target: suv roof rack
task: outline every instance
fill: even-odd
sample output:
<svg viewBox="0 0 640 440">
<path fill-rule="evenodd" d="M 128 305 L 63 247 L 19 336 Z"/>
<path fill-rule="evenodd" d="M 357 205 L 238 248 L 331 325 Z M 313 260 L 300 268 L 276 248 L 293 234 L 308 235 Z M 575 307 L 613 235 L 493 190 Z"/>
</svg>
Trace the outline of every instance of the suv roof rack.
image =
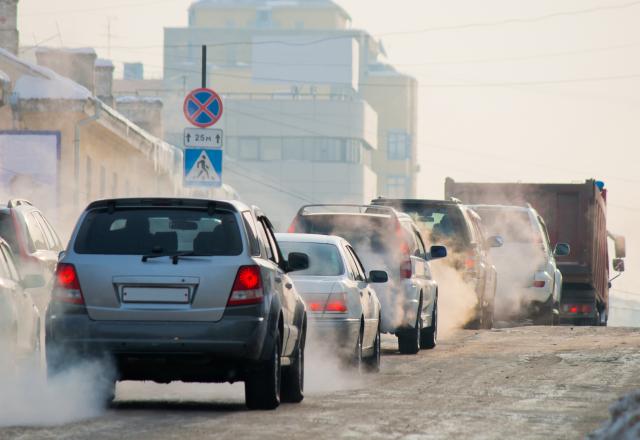
<svg viewBox="0 0 640 440">
<path fill-rule="evenodd" d="M 449 199 L 450 201 L 458 204 L 462 204 L 462 201 L 459 199 L 455 197 L 450 197 Z"/>
<path fill-rule="evenodd" d="M 377 215 L 393 215 L 397 216 L 397 212 L 393 208 L 381 205 L 351 204 L 314 204 L 310 205 L 305 205 L 300 208 L 297 215 L 330 214 L 354 214 Z"/>
<path fill-rule="evenodd" d="M 10 208 L 14 208 L 19 206 L 26 205 L 33 206 L 33 204 L 29 201 L 25 199 L 21 199 L 15 198 L 17 199 L 10 199 L 8 202 L 7 207 Z"/>
</svg>

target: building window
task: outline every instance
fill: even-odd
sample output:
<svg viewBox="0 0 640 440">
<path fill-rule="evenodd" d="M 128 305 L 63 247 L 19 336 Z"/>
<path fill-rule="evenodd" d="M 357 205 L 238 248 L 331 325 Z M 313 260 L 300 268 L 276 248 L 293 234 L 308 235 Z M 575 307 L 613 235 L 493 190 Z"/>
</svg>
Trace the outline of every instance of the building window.
<svg viewBox="0 0 640 440">
<path fill-rule="evenodd" d="M 232 66 L 236 65 L 237 63 L 237 47 L 233 46 L 227 46 L 225 50 L 226 52 L 226 64 Z"/>
<path fill-rule="evenodd" d="M 409 179 L 405 176 L 388 176 L 386 182 L 386 197 L 397 198 L 406 197 L 408 193 L 408 187 Z"/>
<path fill-rule="evenodd" d="M 239 138 L 239 159 L 244 160 L 259 160 L 260 158 L 259 150 L 260 146 L 259 139 L 257 138 Z"/>
<path fill-rule="evenodd" d="M 387 138 L 387 149 L 388 153 L 387 155 L 389 160 L 405 160 L 411 158 L 411 138 L 409 134 L 403 131 L 389 131 Z"/>
<path fill-rule="evenodd" d="M 225 27 L 228 29 L 234 29 L 236 28 L 236 24 L 235 20 L 230 19 L 225 21 Z"/>
<path fill-rule="evenodd" d="M 257 9 L 256 23 L 256 27 L 261 28 L 268 28 L 272 26 L 272 13 L 271 9 Z"/>
<path fill-rule="evenodd" d="M 305 28 L 304 22 L 299 20 L 295 22 L 294 27 L 297 30 L 301 30 Z"/>
<path fill-rule="evenodd" d="M 305 160 L 304 138 L 284 138 L 282 141 L 282 158 L 285 160 Z"/>
<path fill-rule="evenodd" d="M 264 161 L 273 161 L 282 159 L 281 144 L 281 138 L 262 138 L 261 141 L 260 155 L 260 159 Z"/>
</svg>

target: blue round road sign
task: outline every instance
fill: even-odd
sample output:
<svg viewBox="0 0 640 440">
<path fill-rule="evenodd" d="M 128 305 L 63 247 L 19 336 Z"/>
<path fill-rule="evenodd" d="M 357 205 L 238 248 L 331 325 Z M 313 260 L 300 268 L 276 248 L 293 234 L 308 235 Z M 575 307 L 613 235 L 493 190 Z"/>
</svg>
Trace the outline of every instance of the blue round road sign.
<svg viewBox="0 0 640 440">
<path fill-rule="evenodd" d="M 210 127 L 216 123 L 222 115 L 223 111 L 222 101 L 219 95 L 211 89 L 205 88 L 200 88 L 192 91 L 186 96 L 184 103 L 184 113 L 187 120 L 195 126 L 202 128 Z"/>
</svg>

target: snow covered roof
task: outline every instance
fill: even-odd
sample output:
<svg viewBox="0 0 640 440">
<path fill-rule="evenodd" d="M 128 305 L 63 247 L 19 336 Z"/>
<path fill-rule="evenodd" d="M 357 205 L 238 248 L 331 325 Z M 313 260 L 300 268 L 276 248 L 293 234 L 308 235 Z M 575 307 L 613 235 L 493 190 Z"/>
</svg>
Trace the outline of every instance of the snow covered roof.
<svg viewBox="0 0 640 440">
<path fill-rule="evenodd" d="M 114 65 L 112 61 L 108 59 L 98 58 L 97 60 L 96 58 L 95 65 L 97 67 L 107 67 L 114 68 Z"/>
<path fill-rule="evenodd" d="M 115 99 L 118 104 L 137 103 L 162 104 L 163 100 L 159 97 L 147 96 L 128 95 L 126 96 L 120 96 Z"/>
<path fill-rule="evenodd" d="M 92 55 L 96 55 L 96 50 L 90 47 L 74 48 L 54 48 L 50 47 L 40 46 L 36 48 L 36 53 L 57 52 L 62 52 L 70 54 L 79 54 Z"/>
<path fill-rule="evenodd" d="M 20 76 L 15 84 L 14 91 L 21 99 L 50 99 L 73 100 L 85 100 L 91 97 L 92 93 L 84 87 L 66 78 L 59 76 L 56 78 L 43 78 L 27 75 Z"/>
</svg>

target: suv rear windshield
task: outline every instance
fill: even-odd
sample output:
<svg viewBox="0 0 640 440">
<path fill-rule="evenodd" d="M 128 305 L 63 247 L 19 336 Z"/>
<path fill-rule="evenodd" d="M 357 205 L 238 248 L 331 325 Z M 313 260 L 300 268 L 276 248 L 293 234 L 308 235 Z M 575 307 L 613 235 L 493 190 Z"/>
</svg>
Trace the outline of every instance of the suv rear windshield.
<svg viewBox="0 0 640 440">
<path fill-rule="evenodd" d="M 396 221 L 388 215 L 366 214 L 313 214 L 311 215 L 304 215 L 300 218 L 299 227 L 297 231 L 310 234 L 333 235 L 339 236 L 347 240 L 360 254 L 366 251 L 376 253 L 385 253 L 398 246 L 395 231 Z"/>
<path fill-rule="evenodd" d="M 91 210 L 84 219 L 75 242 L 75 252 L 81 254 L 134 255 L 172 254 L 184 252 L 192 252 L 198 255 L 217 256 L 226 256 L 239 255 L 243 248 L 240 232 L 234 212 L 219 210 L 210 213 L 204 210 L 177 208 L 129 208 L 116 210 L 111 213 L 106 209 Z"/>
<path fill-rule="evenodd" d="M 332 244 L 303 242 L 278 241 L 278 243 L 285 257 L 292 252 L 306 253 L 309 258 L 309 268 L 305 270 L 295 272 L 294 275 L 319 276 L 338 276 L 344 274 L 344 266 L 338 248 Z"/>
<path fill-rule="evenodd" d="M 431 244 L 449 244 L 461 246 L 466 246 L 470 243 L 469 231 L 463 214 L 457 205 L 450 205 L 404 204 L 398 208 L 410 215 L 419 227 L 423 236 L 428 239 Z"/>
<path fill-rule="evenodd" d="M 505 243 L 538 243 L 542 242 L 542 237 L 540 231 L 535 228 L 532 222 L 528 212 L 512 209 L 490 208 L 473 208 L 480 216 L 489 236 L 496 235 L 502 237 Z"/>
</svg>

